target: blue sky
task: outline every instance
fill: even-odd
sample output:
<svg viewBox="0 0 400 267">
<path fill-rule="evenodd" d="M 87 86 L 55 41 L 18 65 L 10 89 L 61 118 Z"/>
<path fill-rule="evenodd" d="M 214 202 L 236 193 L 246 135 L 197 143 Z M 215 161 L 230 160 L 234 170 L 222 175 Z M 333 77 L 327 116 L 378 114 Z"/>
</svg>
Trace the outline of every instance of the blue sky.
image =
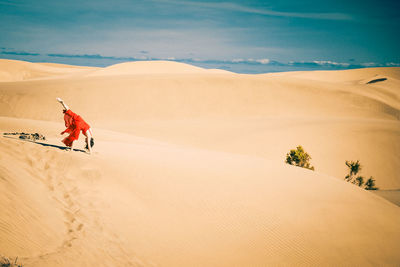
<svg viewBox="0 0 400 267">
<path fill-rule="evenodd" d="M 150 60 L 169 59 L 205 67 L 220 68 L 243 73 L 256 73 L 276 71 L 327 69 L 340 69 L 376 66 L 400 66 L 400 54 L 398 49 L 400 42 L 400 1 L 349 1 L 337 0 L 313 1 L 309 0 L 297 1 L 290 0 L 272 1 L 211 1 L 159 0 L 137 1 L 133 0 L 95 1 L 74 0 L 64 1 L 38 0 L 34 1 L 20 0 L 0 0 L 0 57 L 38 62 L 54 62 L 80 65 L 103 66 L 134 60 Z"/>
</svg>

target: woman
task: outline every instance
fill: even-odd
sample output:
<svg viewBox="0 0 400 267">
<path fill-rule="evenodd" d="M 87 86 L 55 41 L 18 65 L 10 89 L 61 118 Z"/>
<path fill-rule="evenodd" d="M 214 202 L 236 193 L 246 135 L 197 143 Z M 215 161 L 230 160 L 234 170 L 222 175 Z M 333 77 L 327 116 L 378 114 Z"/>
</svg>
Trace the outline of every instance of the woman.
<svg viewBox="0 0 400 267">
<path fill-rule="evenodd" d="M 61 133 L 62 136 L 65 133 L 69 133 L 69 136 L 62 140 L 63 143 L 72 150 L 73 142 L 78 139 L 81 131 L 86 137 L 85 142 L 86 140 L 86 148 L 91 155 L 91 149 L 94 145 L 94 140 L 92 136 L 92 132 L 90 127 L 82 118 L 82 117 L 72 112 L 62 99 L 58 98 L 57 97 L 57 101 L 61 103 L 64 109 L 63 111 L 64 115 L 65 126 L 68 128 Z"/>
</svg>

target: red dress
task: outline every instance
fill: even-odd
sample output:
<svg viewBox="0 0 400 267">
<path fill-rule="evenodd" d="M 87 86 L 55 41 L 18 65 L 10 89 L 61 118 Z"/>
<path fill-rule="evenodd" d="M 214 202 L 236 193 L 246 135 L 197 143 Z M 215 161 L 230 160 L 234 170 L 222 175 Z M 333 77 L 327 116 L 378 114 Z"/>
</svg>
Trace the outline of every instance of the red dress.
<svg viewBox="0 0 400 267">
<path fill-rule="evenodd" d="M 64 113 L 64 117 L 65 125 L 67 129 L 61 133 L 69 133 L 70 135 L 61 141 L 67 146 L 71 148 L 73 141 L 78 140 L 80 133 L 81 130 L 84 135 L 86 135 L 86 131 L 90 129 L 90 127 L 82 118 L 82 117 L 73 112 L 70 109 L 65 112 Z"/>
</svg>

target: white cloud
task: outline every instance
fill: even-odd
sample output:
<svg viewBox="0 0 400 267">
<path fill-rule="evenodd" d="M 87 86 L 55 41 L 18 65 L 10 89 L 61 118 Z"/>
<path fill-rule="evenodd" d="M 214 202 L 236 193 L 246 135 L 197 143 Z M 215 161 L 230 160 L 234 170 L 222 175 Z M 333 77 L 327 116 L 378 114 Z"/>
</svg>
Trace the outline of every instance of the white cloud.
<svg viewBox="0 0 400 267">
<path fill-rule="evenodd" d="M 255 61 L 258 62 L 262 64 L 266 64 L 270 63 L 270 60 L 268 59 L 259 59 Z"/>
<path fill-rule="evenodd" d="M 292 17 L 313 19 L 336 20 L 351 20 L 353 19 L 350 15 L 342 13 L 309 13 L 287 12 L 281 12 L 263 8 L 254 8 L 234 3 L 226 2 L 195 2 L 191 1 L 171 0 L 153 0 L 156 2 L 160 2 L 180 5 L 193 6 L 207 8 L 215 8 L 234 11 L 256 14 L 269 16 L 286 17 Z"/>
<path fill-rule="evenodd" d="M 240 58 L 238 59 L 232 59 L 231 62 L 234 63 L 240 63 L 245 62 L 245 60 Z"/>
<path fill-rule="evenodd" d="M 316 60 L 312 61 L 289 61 L 287 65 L 292 66 L 315 66 L 334 67 L 339 67 L 346 68 L 350 66 L 352 64 L 348 63 L 345 63 L 332 61 L 326 60 Z"/>
<path fill-rule="evenodd" d="M 312 61 L 315 63 L 322 66 L 338 66 L 347 67 L 351 65 L 348 63 L 343 63 L 331 61 Z"/>
<path fill-rule="evenodd" d="M 389 67 L 400 67 L 400 63 L 389 62 L 389 63 L 384 64 Z"/>
<path fill-rule="evenodd" d="M 362 63 L 359 65 L 366 67 L 374 67 L 380 65 L 374 62 L 365 62 L 367 63 Z"/>
<path fill-rule="evenodd" d="M 246 59 L 238 58 L 237 59 L 227 60 L 227 62 L 234 63 L 242 63 L 259 64 L 269 64 L 270 62 L 270 60 L 265 58 L 263 59 L 256 59 L 250 58 Z"/>
</svg>

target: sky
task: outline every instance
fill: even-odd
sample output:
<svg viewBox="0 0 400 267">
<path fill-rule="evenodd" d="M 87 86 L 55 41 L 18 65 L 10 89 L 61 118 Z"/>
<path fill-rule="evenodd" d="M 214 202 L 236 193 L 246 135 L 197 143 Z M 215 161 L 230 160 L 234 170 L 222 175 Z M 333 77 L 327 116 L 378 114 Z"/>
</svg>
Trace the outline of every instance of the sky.
<svg viewBox="0 0 400 267">
<path fill-rule="evenodd" d="M 34 62 L 50 62 L 91 66 L 107 66 L 128 61 L 147 60 L 171 60 L 208 68 L 218 68 L 240 73 L 260 73 L 297 70 L 344 69 L 366 67 L 400 66 L 400 1 L 396 0 L 354 0 L 326 0 L 322 1 L 302 0 L 259 1 L 255 0 L 240 1 L 234 0 L 219 1 L 175 0 L 94 0 L 72 0 L 66 1 L 44 0 L 0 0 L 0 58 L 23 60 Z"/>
</svg>

